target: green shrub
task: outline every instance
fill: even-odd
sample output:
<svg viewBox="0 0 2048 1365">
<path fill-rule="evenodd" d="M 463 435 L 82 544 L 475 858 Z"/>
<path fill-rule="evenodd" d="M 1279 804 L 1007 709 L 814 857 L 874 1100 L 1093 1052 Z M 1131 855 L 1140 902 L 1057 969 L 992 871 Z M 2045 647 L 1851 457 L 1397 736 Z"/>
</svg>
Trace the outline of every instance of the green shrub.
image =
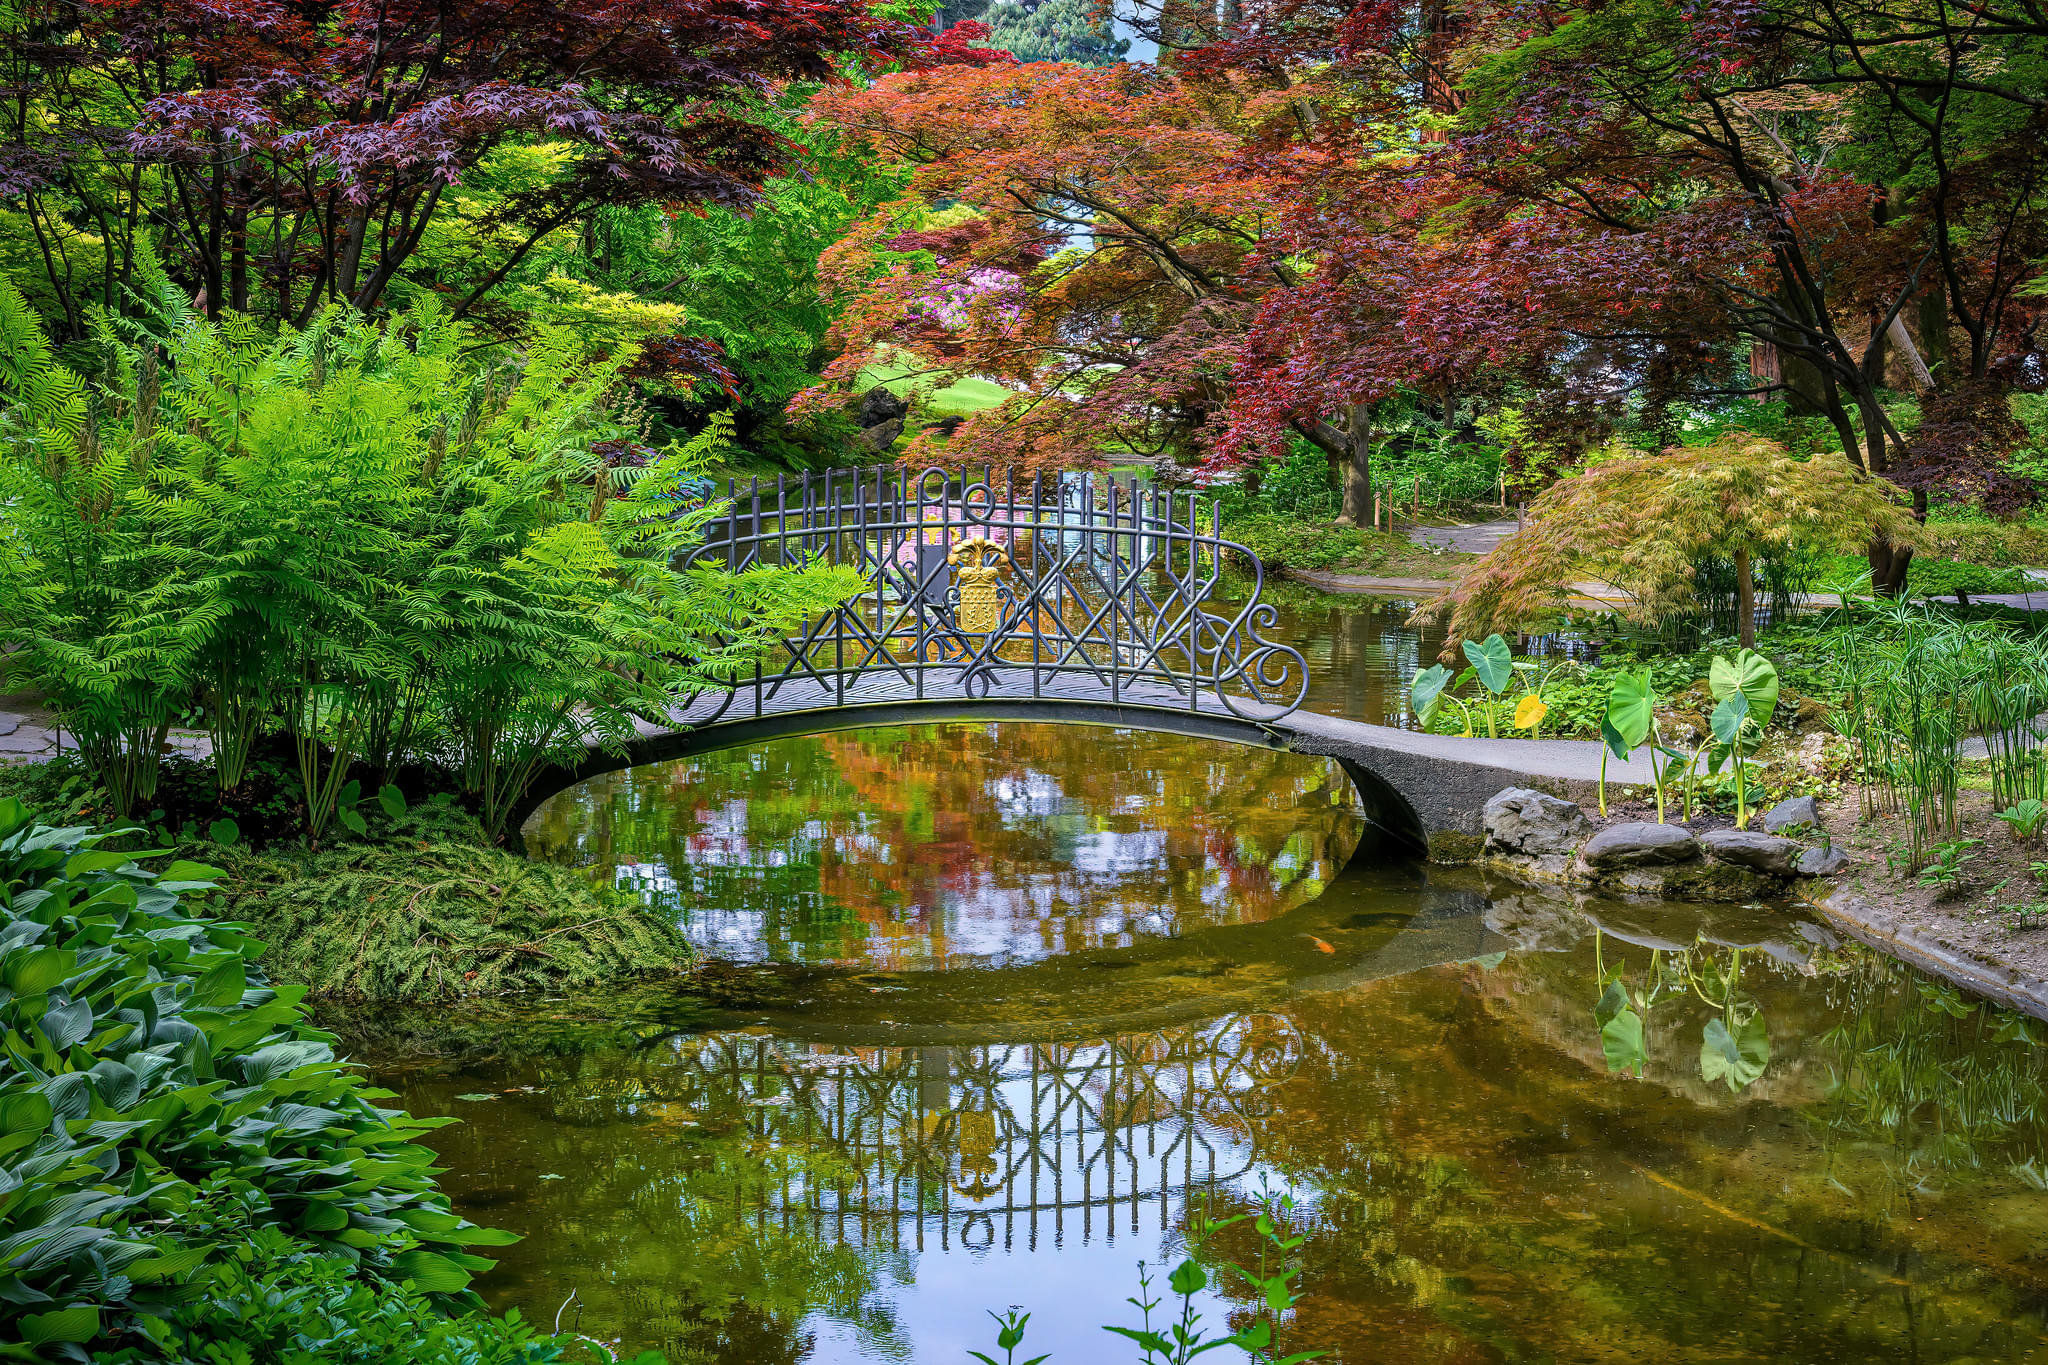
<svg viewBox="0 0 2048 1365">
<path fill-rule="evenodd" d="M 1951 559 L 1994 568 L 2048 567 L 2048 523 L 2037 521 L 2003 521 L 1986 518 L 1973 520 L 1930 520 L 1925 527 L 1929 557 Z"/>
<path fill-rule="evenodd" d="M 567 1359 L 608 1359 L 610 1353 L 585 1351 L 586 1343 L 540 1334 L 515 1311 L 501 1317 L 477 1311 L 447 1317 L 415 1287 L 364 1283 L 336 1258 L 308 1255 L 288 1236 L 266 1227 L 221 1266 L 203 1298 L 173 1306 L 165 1317 L 140 1319 L 137 1330 L 144 1343 L 99 1355 L 99 1365 L 139 1365 L 164 1359 L 214 1362 L 275 1362 L 286 1365 L 548 1365 Z M 640 1364 L 659 1359 L 650 1352 Z"/>
<path fill-rule="evenodd" d="M 433 1181 L 434 1154 L 418 1140 L 440 1124 L 376 1105 L 385 1096 L 336 1059 L 329 1036 L 308 1026 L 299 1003 L 305 988 L 273 984 L 253 962 L 261 948 L 239 926 L 188 914 L 182 898 L 212 891 L 213 869 L 177 862 L 154 875 L 106 843 L 132 831 L 42 827 L 12 798 L 0 801 L 0 1260 L 0 1339 L 80 1359 L 84 1345 L 146 1345 L 156 1316 L 202 1330 L 211 1294 L 241 1292 L 253 1245 L 271 1261 L 302 1255 L 334 1263 L 334 1274 L 375 1289 L 406 1284 L 435 1307 L 471 1311 L 470 1276 L 492 1264 L 470 1250 L 511 1240 L 455 1216 Z"/>
<path fill-rule="evenodd" d="M 1914 597 L 1953 596 L 1958 590 L 1970 594 L 2024 593 L 2042 587 L 2019 568 L 1990 568 L 1980 564 L 1917 554 L 1908 567 L 1907 594 Z M 1826 559 L 1812 581 L 1816 587 L 1853 585 L 1869 570 L 1868 562 L 1852 556 L 1833 556 Z"/>
<path fill-rule="evenodd" d="M 1370 567 L 1386 557 L 1385 537 L 1371 532 L 1282 516 L 1253 515 L 1226 522 L 1224 536 L 1245 546 L 1270 569 L 1327 570 Z"/>
</svg>

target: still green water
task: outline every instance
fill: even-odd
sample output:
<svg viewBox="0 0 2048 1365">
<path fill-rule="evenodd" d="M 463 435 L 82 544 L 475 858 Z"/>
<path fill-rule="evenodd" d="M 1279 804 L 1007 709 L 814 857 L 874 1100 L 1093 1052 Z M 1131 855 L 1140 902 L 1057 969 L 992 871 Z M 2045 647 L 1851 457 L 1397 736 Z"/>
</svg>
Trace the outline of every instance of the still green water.
<svg viewBox="0 0 2048 1365">
<path fill-rule="evenodd" d="M 468 1216 L 524 1234 L 481 1287 L 494 1304 L 563 1323 L 689 1362 L 961 1362 L 993 1345 L 987 1308 L 1032 1311 L 1026 1352 L 1065 1365 L 1133 1359 L 1100 1325 L 1135 1321 L 1136 1263 L 1178 1259 L 1194 1212 L 1242 1209 L 1261 1189 L 1293 1196 L 1305 1271 L 1286 1345 L 1346 1362 L 2048 1361 L 2048 1032 L 1835 939 L 1793 908 L 1626 905 L 1547 895 L 1400 864 L 1378 853 L 1321 762 L 1163 737 L 1007 723 L 855 732 L 639 770 L 563 792 L 527 828 L 531 848 L 640 889 L 721 960 L 692 986 L 351 1030 L 409 1109 L 465 1120 L 438 1135 L 452 1194 Z M 1243 1307 L 1207 1293 L 1212 1321 Z"/>
</svg>

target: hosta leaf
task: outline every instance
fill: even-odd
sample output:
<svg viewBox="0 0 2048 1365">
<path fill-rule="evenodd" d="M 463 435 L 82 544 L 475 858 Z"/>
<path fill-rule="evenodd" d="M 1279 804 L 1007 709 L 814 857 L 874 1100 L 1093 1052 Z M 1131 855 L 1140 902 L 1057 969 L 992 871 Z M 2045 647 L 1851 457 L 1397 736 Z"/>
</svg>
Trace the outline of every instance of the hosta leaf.
<svg viewBox="0 0 2048 1365">
<path fill-rule="evenodd" d="M 393 1270 L 399 1277 L 410 1280 L 423 1290 L 432 1293 L 454 1293 L 466 1287 L 472 1278 L 471 1274 L 447 1256 L 418 1248 L 402 1251 L 393 1260 Z"/>
<path fill-rule="evenodd" d="M 47 1129 L 54 1113 L 50 1100 L 45 1095 L 25 1089 L 12 1089 L 0 1093 L 0 1133 L 11 1133 Z"/>
<path fill-rule="evenodd" d="M 21 1320 L 22 1340 L 33 1347 L 61 1343 L 81 1344 L 92 1340 L 99 1332 L 100 1321 L 98 1308 L 91 1305 L 77 1305 L 48 1313 L 25 1315 Z"/>
<path fill-rule="evenodd" d="M 53 1006 L 46 1011 L 41 1022 L 43 1032 L 53 1046 L 59 1049 L 67 1049 L 82 1041 L 90 1035 L 94 1021 L 94 1014 L 89 1001 L 79 1000 L 63 1005 Z"/>
<path fill-rule="evenodd" d="M 17 996 L 39 995 L 46 992 L 65 981 L 76 969 L 77 955 L 73 950 L 55 947 L 43 947 L 9 954 L 0 981 Z"/>
<path fill-rule="evenodd" d="M 230 957 L 216 964 L 201 975 L 195 985 L 192 1000 L 196 1007 L 206 1009 L 222 1009 L 239 1002 L 247 988 L 246 969 L 240 959 Z"/>
</svg>

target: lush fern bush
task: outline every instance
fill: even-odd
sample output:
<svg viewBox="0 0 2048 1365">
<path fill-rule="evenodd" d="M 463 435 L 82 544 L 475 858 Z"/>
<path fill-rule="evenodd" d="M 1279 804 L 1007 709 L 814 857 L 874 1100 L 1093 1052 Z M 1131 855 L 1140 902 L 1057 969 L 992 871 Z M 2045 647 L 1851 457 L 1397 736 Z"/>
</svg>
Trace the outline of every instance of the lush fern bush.
<svg viewBox="0 0 2048 1365">
<path fill-rule="evenodd" d="M 520 356 L 498 354 L 441 314 L 431 297 L 382 326 L 332 310 L 304 331 L 269 337 L 244 318 L 205 321 L 145 262 L 150 304 L 144 323 L 99 318 L 80 374 L 58 363 L 17 291 L 0 280 L 0 635 L 22 646 L 8 666 L 49 697 L 122 816 L 149 808 L 168 725 L 196 705 L 213 731 L 219 788 L 236 790 L 261 736 L 282 731 L 294 742 L 300 823 L 314 844 L 347 807 L 350 782 L 371 790 L 386 770 L 423 756 L 455 771 L 494 836 L 541 766 L 585 743 L 623 744 L 638 717 L 659 717 L 679 696 L 748 668 L 770 638 L 859 588 L 850 571 L 764 568 L 738 574 L 669 568 L 718 508 L 676 516 L 668 491 L 711 456 L 721 430 L 662 455 L 636 450 L 606 399 L 632 349 L 592 359 L 570 333 L 546 332 Z"/>
</svg>

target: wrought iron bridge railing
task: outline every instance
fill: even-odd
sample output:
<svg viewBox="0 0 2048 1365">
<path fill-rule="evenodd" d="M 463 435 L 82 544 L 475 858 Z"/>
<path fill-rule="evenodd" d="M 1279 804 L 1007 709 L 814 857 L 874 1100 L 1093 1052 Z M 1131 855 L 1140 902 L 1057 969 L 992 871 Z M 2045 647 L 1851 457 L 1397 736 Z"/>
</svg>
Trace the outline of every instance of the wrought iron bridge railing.
<svg viewBox="0 0 2048 1365">
<path fill-rule="evenodd" d="M 738 570 L 761 564 L 834 563 L 856 567 L 868 586 L 859 596 L 809 622 L 721 697 L 689 708 L 693 725 L 727 717 L 736 697 L 754 713 L 885 700 L 994 696 L 1103 701 L 1226 713 L 1262 722 L 1294 710 L 1307 693 L 1308 667 L 1296 648 L 1263 637 L 1278 614 L 1260 599 L 1265 573 L 1255 553 L 1223 537 L 1220 510 L 1212 498 L 1100 473 L 1015 476 L 871 466 L 726 487 L 730 508 L 679 566 L 714 564 Z"/>
<path fill-rule="evenodd" d="M 743 1033 L 682 1034 L 652 1043 L 630 1073 L 561 1080 L 548 1086 L 553 1102 L 571 1117 L 609 1116 L 629 1102 L 642 1115 L 679 1108 L 715 1130 L 737 1126 L 765 1149 L 808 1153 L 727 1192 L 737 1217 L 762 1223 L 803 1224 L 838 1243 L 898 1250 L 941 1246 L 1036 1245 L 1041 1237 L 1093 1239 L 1173 1226 L 1202 1198 L 1242 1193 L 1262 1167 L 1258 1136 L 1275 1094 L 1301 1066 L 1307 1041 L 1285 1016 L 1252 1012 L 1164 1030 L 1067 1042 L 841 1049 Z"/>
</svg>

